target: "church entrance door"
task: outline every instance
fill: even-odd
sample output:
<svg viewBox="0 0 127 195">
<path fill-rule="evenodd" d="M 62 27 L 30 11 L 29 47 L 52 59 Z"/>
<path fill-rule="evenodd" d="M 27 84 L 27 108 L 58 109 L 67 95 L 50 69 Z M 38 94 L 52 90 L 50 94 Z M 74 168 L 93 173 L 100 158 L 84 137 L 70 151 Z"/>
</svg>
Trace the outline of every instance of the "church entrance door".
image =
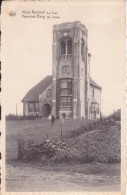
<svg viewBox="0 0 127 195">
<path fill-rule="evenodd" d="M 43 117 L 48 117 L 51 113 L 51 106 L 48 104 L 44 104 L 43 107 Z"/>
</svg>

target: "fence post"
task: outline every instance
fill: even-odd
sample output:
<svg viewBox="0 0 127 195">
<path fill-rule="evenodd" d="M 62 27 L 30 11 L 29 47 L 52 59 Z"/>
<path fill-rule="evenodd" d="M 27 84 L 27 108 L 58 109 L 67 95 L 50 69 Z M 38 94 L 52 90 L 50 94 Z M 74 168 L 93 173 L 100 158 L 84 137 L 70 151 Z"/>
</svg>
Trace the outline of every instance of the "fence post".
<svg viewBox="0 0 127 195">
<path fill-rule="evenodd" d="M 86 139 L 86 161 L 88 164 L 88 149 L 87 144 L 88 144 Z"/>
<path fill-rule="evenodd" d="M 18 143 L 18 158 L 20 161 L 21 155 L 21 140 L 19 138 Z"/>
<path fill-rule="evenodd" d="M 62 127 L 61 129 L 61 142 L 62 140 Z"/>
<path fill-rule="evenodd" d="M 18 159 L 21 160 L 23 159 L 23 154 L 24 156 L 23 152 L 24 148 L 23 147 L 23 140 L 19 139 L 18 144 Z"/>
</svg>

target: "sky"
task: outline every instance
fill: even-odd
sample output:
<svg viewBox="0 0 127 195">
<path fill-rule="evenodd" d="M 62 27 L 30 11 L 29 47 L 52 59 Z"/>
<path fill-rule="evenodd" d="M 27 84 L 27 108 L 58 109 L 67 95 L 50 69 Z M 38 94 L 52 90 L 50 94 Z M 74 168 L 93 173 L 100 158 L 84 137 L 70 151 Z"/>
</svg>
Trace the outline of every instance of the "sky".
<svg viewBox="0 0 127 195">
<path fill-rule="evenodd" d="M 26 93 L 46 76 L 52 74 L 52 38 L 53 25 L 65 22 L 70 22 L 79 21 L 87 27 L 88 31 L 88 52 L 92 55 L 90 67 L 90 73 L 93 80 L 102 87 L 101 102 L 101 110 L 104 115 L 108 115 L 122 106 L 123 98 L 123 92 L 124 84 L 123 86 L 124 66 L 124 36 L 123 13 L 123 8 L 119 2 L 113 3 L 114 2 L 106 3 L 75 3 L 56 3 L 58 4 L 42 2 L 26 3 L 5 2 L 2 7 L 2 52 L 1 56 L 3 71 L 2 69 L 3 81 L 2 85 L 4 89 L 2 99 L 5 104 L 5 113 L 7 114 L 11 113 L 16 114 L 16 103 L 18 114 L 22 114 L 23 106 L 21 102 Z M 60 18 L 45 19 L 41 18 L 22 18 L 22 11 L 45 11 L 45 16 L 47 16 L 47 12 L 57 12 Z M 10 16 L 9 14 L 12 9 L 16 12 L 16 16 Z"/>
</svg>

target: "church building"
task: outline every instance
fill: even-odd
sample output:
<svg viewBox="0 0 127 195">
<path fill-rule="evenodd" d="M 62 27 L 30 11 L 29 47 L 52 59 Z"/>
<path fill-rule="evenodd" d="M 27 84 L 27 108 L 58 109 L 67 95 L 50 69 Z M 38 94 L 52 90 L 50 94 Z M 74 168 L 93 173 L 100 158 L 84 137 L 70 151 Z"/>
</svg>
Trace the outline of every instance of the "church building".
<svg viewBox="0 0 127 195">
<path fill-rule="evenodd" d="M 101 87 L 93 81 L 90 75 L 90 63 L 91 55 L 88 51 L 88 31 L 85 26 L 78 21 L 68 23 L 63 23 L 58 25 L 54 25 L 53 28 L 52 63 L 52 76 L 50 75 L 46 77 L 35 86 L 31 89 L 28 92 L 22 101 L 23 103 L 23 112 L 24 116 L 33 115 L 43 117 L 47 117 L 51 114 L 58 119 L 64 114 L 65 118 L 82 119 L 99 119 L 101 112 Z"/>
</svg>

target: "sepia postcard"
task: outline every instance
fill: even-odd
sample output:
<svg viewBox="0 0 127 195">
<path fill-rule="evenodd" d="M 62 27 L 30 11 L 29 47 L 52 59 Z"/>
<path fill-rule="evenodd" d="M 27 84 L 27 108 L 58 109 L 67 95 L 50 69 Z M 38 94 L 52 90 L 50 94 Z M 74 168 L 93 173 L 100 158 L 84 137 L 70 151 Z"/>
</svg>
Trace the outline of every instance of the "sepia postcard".
<svg viewBox="0 0 127 195">
<path fill-rule="evenodd" d="M 91 0 L 87 1 L 3 1 L 1 7 L 1 33 L 2 93 L 1 97 L 2 115 L 2 123 L 1 130 L 2 138 L 1 143 L 2 153 L 1 166 L 1 195 L 26 194 L 58 194 L 62 193 L 81 194 L 87 195 L 94 194 L 106 195 L 110 194 L 119 195 L 125 195 L 126 179 L 126 155 L 125 96 L 126 92 L 125 87 L 125 0 Z"/>
</svg>

